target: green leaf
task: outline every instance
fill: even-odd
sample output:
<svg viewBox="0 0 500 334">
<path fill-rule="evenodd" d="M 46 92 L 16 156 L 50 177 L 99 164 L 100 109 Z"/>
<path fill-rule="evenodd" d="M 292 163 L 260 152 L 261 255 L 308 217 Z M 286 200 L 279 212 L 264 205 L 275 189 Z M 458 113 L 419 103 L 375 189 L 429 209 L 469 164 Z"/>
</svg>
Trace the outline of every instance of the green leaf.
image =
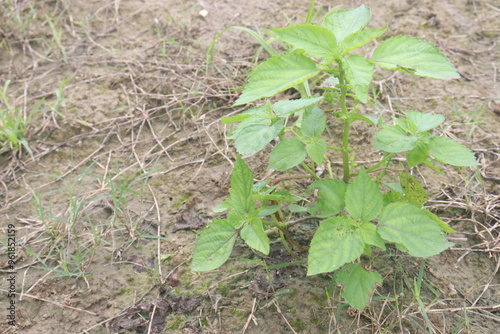
<svg viewBox="0 0 500 334">
<path fill-rule="evenodd" d="M 306 158 L 307 154 L 304 144 L 300 140 L 293 138 L 286 138 L 276 145 L 271 154 L 269 162 L 269 168 L 274 169 L 279 171 L 283 171 L 294 167 L 302 162 Z"/>
<path fill-rule="evenodd" d="M 406 199 L 411 203 L 421 206 L 428 201 L 428 195 L 426 191 L 416 178 L 410 174 L 406 172 L 401 172 L 399 175 L 400 179 L 400 183 L 403 189 Z"/>
<path fill-rule="evenodd" d="M 258 215 L 258 217 L 263 217 L 274 214 L 276 212 L 280 209 L 280 206 L 278 205 L 270 205 L 272 206 L 267 206 L 259 210 Z"/>
<path fill-rule="evenodd" d="M 456 231 L 443 221 L 437 216 L 429 211 L 430 210 L 425 209 L 424 211 L 435 221 L 444 232 L 449 233 L 456 233 Z"/>
<path fill-rule="evenodd" d="M 280 133 L 284 126 L 283 120 L 279 120 L 271 125 L 253 123 L 244 124 L 244 122 L 240 123 L 238 130 L 231 138 L 235 139 L 235 145 L 237 152 L 245 157 L 248 157 L 257 153 L 263 149 L 268 144 Z"/>
<path fill-rule="evenodd" d="M 301 200 L 301 198 L 295 196 L 286 191 L 276 191 L 271 193 L 260 195 L 262 194 L 257 195 L 255 199 L 257 199 L 265 202 L 270 201 L 285 202 L 283 201 L 294 202 Z"/>
<path fill-rule="evenodd" d="M 411 168 L 416 166 L 424 162 L 428 158 L 429 154 L 429 148 L 428 144 L 423 142 L 417 141 L 416 146 L 407 154 L 406 159 L 407 157 L 408 166 Z"/>
<path fill-rule="evenodd" d="M 244 226 L 240 233 L 241 236 L 248 246 L 266 255 L 270 254 L 269 253 L 270 247 L 270 241 L 264 230 L 262 222 L 260 218 L 254 217 L 248 224 Z"/>
<path fill-rule="evenodd" d="M 444 122 L 445 118 L 443 115 L 428 113 L 423 113 L 413 110 L 407 110 L 406 113 L 407 119 L 411 121 L 417 125 L 417 132 L 424 132 L 434 128 L 438 126 Z"/>
<path fill-rule="evenodd" d="M 230 138 L 235 139 L 239 134 L 242 130 L 251 125 L 259 124 L 268 126 L 272 124 L 274 117 L 271 106 L 269 101 L 264 105 L 256 108 L 252 108 L 239 115 L 235 115 L 236 119 L 227 119 L 226 122 L 235 121 L 241 118 L 241 122 L 236 129 Z M 244 118 L 236 116 L 245 116 Z"/>
<path fill-rule="evenodd" d="M 406 199 L 402 193 L 395 191 L 390 191 L 390 192 L 383 194 L 383 203 L 384 207 L 391 203 L 400 202 L 404 202 Z"/>
<path fill-rule="evenodd" d="M 260 114 L 268 114 L 269 105 L 267 103 L 263 105 L 253 108 L 248 109 L 241 113 L 237 115 L 229 117 L 224 117 L 221 119 L 221 123 L 224 124 L 232 123 L 237 122 L 241 122 L 250 117 L 253 115 Z"/>
<path fill-rule="evenodd" d="M 372 59 L 378 66 L 393 70 L 397 70 L 414 74 L 420 76 L 439 79 L 455 79 L 460 77 L 453 66 L 449 61 L 435 46 L 428 42 L 414 37 L 404 36 L 397 36 L 386 40 L 380 44 L 375 50 L 373 54 Z"/>
<path fill-rule="evenodd" d="M 327 14 L 324 19 L 324 26 L 334 33 L 337 43 L 341 44 L 347 36 L 357 32 L 366 26 L 369 22 L 371 18 L 371 10 L 363 4 L 357 8 L 345 10 L 333 11 Z"/>
<path fill-rule="evenodd" d="M 298 213 L 308 212 L 308 208 L 306 207 L 301 206 L 296 204 L 291 204 L 288 206 L 288 210 L 291 212 Z"/>
<path fill-rule="evenodd" d="M 320 136 L 326 127 L 326 117 L 324 112 L 319 108 L 315 106 L 306 109 L 303 115 L 301 126 L 301 131 L 303 135 L 310 137 L 315 137 Z"/>
<path fill-rule="evenodd" d="M 390 204 L 384 208 L 380 216 L 379 221 L 378 231 L 381 237 L 387 241 L 402 245 L 407 250 L 410 255 L 418 257 L 428 257 L 438 254 L 449 247 L 453 245 L 453 243 L 448 242 L 442 233 L 441 229 L 437 223 L 422 209 L 414 204 L 403 202 L 398 202 Z"/>
<path fill-rule="evenodd" d="M 358 120 L 366 122 L 373 125 L 377 125 L 377 119 L 372 116 L 367 116 L 363 115 L 353 112 L 352 111 L 349 115 L 350 121 L 353 122 Z"/>
<path fill-rule="evenodd" d="M 392 191 L 399 193 L 403 195 L 404 193 L 403 189 L 400 183 L 398 182 L 396 183 L 384 183 L 384 185 L 386 185 Z"/>
<path fill-rule="evenodd" d="M 226 220 L 216 219 L 210 223 L 208 228 L 202 231 L 196 242 L 196 245 L 193 254 L 193 260 L 190 268 L 194 271 L 206 271 L 216 269 L 226 262 L 232 251 L 237 234 L 236 230 L 232 224 Z"/>
<path fill-rule="evenodd" d="M 231 210 L 227 215 L 227 219 L 226 219 L 235 229 L 239 229 L 246 223 L 248 219 L 248 215 L 244 213 L 236 211 L 237 210 Z"/>
<path fill-rule="evenodd" d="M 234 106 L 246 104 L 265 97 L 270 97 L 280 92 L 299 84 L 316 75 L 320 72 L 316 64 L 312 59 L 297 53 L 283 54 L 279 56 L 272 57 L 254 68 L 248 80 L 248 82 L 242 94 L 235 103 Z"/>
<path fill-rule="evenodd" d="M 429 146 L 429 152 L 431 156 L 440 161 L 454 166 L 466 166 L 471 167 L 479 165 L 473 153 L 467 148 L 461 144 L 447 137 L 440 136 L 442 137 L 435 137 L 431 138 Z"/>
<path fill-rule="evenodd" d="M 344 59 L 345 71 L 346 77 L 358 99 L 363 103 L 367 103 L 368 99 L 368 89 L 373 77 L 373 65 L 368 60 L 361 56 L 356 55 L 352 55 Z"/>
<path fill-rule="evenodd" d="M 346 203 L 346 208 L 352 218 L 363 222 L 367 222 L 376 218 L 381 212 L 383 204 L 383 197 L 376 183 L 368 176 L 363 168 L 361 168 L 359 175 L 352 183 L 347 186 L 345 201 Z"/>
<path fill-rule="evenodd" d="M 300 24 L 281 29 L 274 29 L 279 39 L 299 49 L 303 49 L 307 53 L 314 57 L 318 57 L 324 59 L 324 63 L 329 63 L 339 56 L 339 51 L 335 36 L 331 31 L 326 28 L 320 26 L 309 24 Z"/>
<path fill-rule="evenodd" d="M 345 206 L 345 193 L 348 186 L 343 181 L 334 179 L 328 179 L 324 180 L 318 180 L 313 182 L 308 188 L 308 190 L 319 189 L 318 196 L 313 206 L 308 211 L 314 216 L 324 218 L 338 214 Z"/>
<path fill-rule="evenodd" d="M 254 211 L 255 205 L 252 199 L 253 173 L 241 158 L 240 156 L 237 156 L 234 166 L 231 178 L 231 189 L 229 190 L 231 197 L 231 203 L 235 210 L 243 213 L 248 214 Z"/>
<path fill-rule="evenodd" d="M 387 28 L 381 29 L 369 29 L 361 30 L 357 32 L 346 37 L 342 43 L 341 46 L 342 51 L 345 53 L 362 46 L 374 39 L 382 35 L 386 32 Z"/>
<path fill-rule="evenodd" d="M 313 105 L 317 103 L 323 99 L 323 96 L 317 97 L 311 97 L 291 100 L 281 100 L 275 103 L 272 107 L 275 113 L 279 117 L 287 117 L 300 110 Z"/>
<path fill-rule="evenodd" d="M 322 162 L 325 156 L 327 149 L 326 141 L 324 139 L 320 138 L 316 138 L 314 141 L 306 145 L 306 150 L 308 155 L 315 164 L 320 165 L 321 165 Z"/>
<path fill-rule="evenodd" d="M 335 275 L 336 282 L 344 286 L 342 297 L 347 301 L 350 306 L 362 311 L 369 303 L 371 296 L 376 284 L 382 284 L 382 276 L 376 272 L 372 272 L 366 271 L 360 264 L 349 264 Z"/>
<path fill-rule="evenodd" d="M 397 153 L 412 150 L 416 145 L 418 137 L 410 135 L 408 135 L 406 131 L 399 126 L 388 126 L 384 128 L 375 135 L 375 148 L 382 151 L 392 153 Z"/>
<path fill-rule="evenodd" d="M 346 263 L 353 261 L 360 257 L 364 249 L 364 243 L 361 238 L 351 227 L 349 220 L 343 217 L 331 217 L 321 223 L 311 242 L 308 259 L 308 276 L 333 271 L 337 269 Z"/>
<path fill-rule="evenodd" d="M 410 120 L 409 119 L 399 118 L 395 118 L 394 120 L 396 125 L 400 127 L 407 132 L 413 135 L 417 134 L 418 126 Z"/>
<path fill-rule="evenodd" d="M 384 240 L 381 238 L 377 231 L 377 226 L 372 223 L 367 222 L 362 224 L 361 225 L 356 231 L 360 236 L 362 238 L 363 242 L 367 244 L 376 246 L 384 250 L 386 249 Z"/>
</svg>

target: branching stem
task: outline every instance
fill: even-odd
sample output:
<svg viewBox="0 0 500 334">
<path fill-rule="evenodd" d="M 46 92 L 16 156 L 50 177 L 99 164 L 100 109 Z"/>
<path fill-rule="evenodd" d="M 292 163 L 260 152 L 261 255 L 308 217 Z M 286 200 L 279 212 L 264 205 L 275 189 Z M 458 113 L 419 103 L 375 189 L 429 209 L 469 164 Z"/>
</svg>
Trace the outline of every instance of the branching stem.
<svg viewBox="0 0 500 334">
<path fill-rule="evenodd" d="M 349 112 L 346 105 L 347 85 L 345 77 L 345 72 L 341 60 L 337 61 L 339 68 L 339 84 L 341 91 L 340 100 L 340 104 L 342 113 L 343 127 L 342 147 L 343 153 L 343 169 L 344 171 L 343 180 L 346 184 L 349 182 L 351 175 L 349 156 L 350 151 L 349 146 L 349 137 L 350 123 Z"/>
</svg>

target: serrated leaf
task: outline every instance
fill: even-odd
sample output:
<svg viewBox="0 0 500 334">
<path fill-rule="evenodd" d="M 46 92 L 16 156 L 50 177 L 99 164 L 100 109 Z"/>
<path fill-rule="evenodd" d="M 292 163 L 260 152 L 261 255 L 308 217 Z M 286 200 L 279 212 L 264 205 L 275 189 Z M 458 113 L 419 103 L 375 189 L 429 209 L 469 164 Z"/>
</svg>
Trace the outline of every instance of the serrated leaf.
<svg viewBox="0 0 500 334">
<path fill-rule="evenodd" d="M 206 271 L 216 269 L 226 262 L 232 251 L 236 239 L 237 233 L 233 225 L 226 220 L 216 219 L 210 223 L 208 228 L 202 231 L 196 242 L 196 245 L 193 254 L 193 258 L 191 268 L 194 271 Z"/>
<path fill-rule="evenodd" d="M 300 140 L 293 138 L 286 138 L 281 141 L 273 150 L 270 157 L 269 164 L 269 168 L 274 169 L 279 171 L 283 171 L 294 167 L 304 161 L 307 155 L 306 149 L 304 144 Z"/>
<path fill-rule="evenodd" d="M 228 197 L 222 202 L 215 206 L 212 210 L 212 211 L 217 213 L 226 211 L 226 210 L 234 208 L 233 207 L 233 205 L 231 203 L 231 197 Z"/>
<path fill-rule="evenodd" d="M 269 253 L 270 247 L 270 241 L 264 230 L 262 222 L 260 218 L 254 217 L 248 224 L 244 226 L 240 233 L 242 238 L 248 246 L 266 255 L 270 254 Z"/>
<path fill-rule="evenodd" d="M 408 165 L 410 168 L 414 167 L 427 160 L 427 159 L 429 155 L 429 149 L 428 144 L 423 142 L 417 141 L 416 146 L 408 153 L 406 157 L 407 159 Z"/>
<path fill-rule="evenodd" d="M 308 208 L 306 207 L 301 206 L 296 204 L 291 204 L 288 206 L 288 210 L 291 212 L 298 213 L 308 212 Z"/>
<path fill-rule="evenodd" d="M 270 205 L 272 206 L 267 206 L 259 210 L 258 214 L 258 217 L 263 217 L 274 214 L 276 212 L 280 209 L 280 206 L 278 205 Z"/>
<path fill-rule="evenodd" d="M 303 55 L 295 53 L 284 54 L 270 58 L 256 67 L 255 67 L 250 76 L 243 92 L 234 105 L 235 106 L 249 103 L 259 99 L 272 96 L 280 92 L 299 84 L 316 75 L 320 72 L 315 62 L 311 59 Z"/>
<path fill-rule="evenodd" d="M 438 126 L 444 122 L 445 118 L 443 115 L 428 113 L 423 113 L 413 110 L 407 110 L 406 113 L 407 119 L 411 121 L 417 125 L 417 132 L 424 132 L 434 128 Z"/>
<path fill-rule="evenodd" d="M 425 209 L 424 211 L 435 221 L 444 232 L 449 233 L 456 233 L 456 231 L 443 221 L 437 216 L 429 211 L 430 210 Z"/>
<path fill-rule="evenodd" d="M 369 303 L 371 296 L 376 284 L 382 284 L 382 276 L 376 272 L 366 271 L 360 264 L 349 264 L 335 275 L 336 282 L 344 286 L 342 297 L 347 301 L 350 306 L 362 311 Z"/>
<path fill-rule="evenodd" d="M 373 125 L 377 125 L 377 119 L 372 116 L 367 116 L 363 115 L 353 112 L 352 111 L 349 115 L 350 121 L 353 122 L 358 120 L 366 122 Z"/>
<path fill-rule="evenodd" d="M 379 221 L 378 231 L 381 237 L 387 241 L 402 245 L 407 250 L 410 255 L 418 257 L 428 257 L 438 254 L 454 244 L 447 241 L 437 223 L 422 209 L 414 204 L 403 202 L 398 202 L 390 204 L 384 208 L 380 216 Z"/>
<path fill-rule="evenodd" d="M 238 126 L 230 138 L 233 139 L 237 138 L 240 132 L 247 127 L 251 125 L 256 125 L 254 124 L 270 126 L 272 124 L 274 115 L 273 115 L 270 103 L 269 102 L 264 105 L 260 107 L 256 108 L 252 108 L 246 111 L 251 111 L 251 113 L 243 113 L 237 116 L 245 115 L 245 117 Z"/>
<path fill-rule="evenodd" d="M 371 10 L 364 5 L 352 9 L 333 11 L 327 14 L 324 19 L 324 26 L 334 33 L 337 43 L 341 44 L 347 36 L 357 32 L 366 26 L 369 22 L 371 18 Z"/>
<path fill-rule="evenodd" d="M 279 39 L 299 49 L 303 49 L 307 53 L 314 57 L 318 57 L 324 59 L 324 63 L 330 63 L 333 59 L 339 55 L 339 51 L 335 36 L 331 31 L 324 27 L 310 24 L 300 24 L 281 29 L 274 29 Z"/>
<path fill-rule="evenodd" d="M 295 196 L 286 191 L 276 191 L 268 194 L 258 195 L 254 198 L 263 201 L 273 201 L 282 202 L 286 201 L 291 202 L 295 202 L 299 200 L 301 200 L 301 198 Z"/>
<path fill-rule="evenodd" d="M 402 188 L 400 183 L 398 182 L 396 183 L 384 183 L 387 187 L 393 191 L 401 194 L 404 195 L 404 192 Z"/>
<path fill-rule="evenodd" d="M 442 137 L 435 137 L 431 138 L 429 145 L 429 154 L 438 160 L 445 163 L 455 166 L 464 166 L 471 167 L 479 165 L 473 153 L 467 148 L 463 145 L 447 137 L 440 136 Z"/>
<path fill-rule="evenodd" d="M 306 150 L 308 155 L 315 164 L 320 165 L 321 165 L 322 162 L 325 156 L 327 149 L 326 141 L 324 139 L 320 138 L 316 138 L 314 141 L 306 145 Z"/>
<path fill-rule="evenodd" d="M 352 55 L 344 59 L 345 71 L 347 81 L 349 82 L 354 92 L 359 100 L 364 103 L 367 103 L 368 99 L 368 89 L 373 77 L 373 65 L 368 60 L 361 56 L 356 55 Z"/>
<path fill-rule="evenodd" d="M 408 133 L 405 130 L 398 126 L 388 126 L 379 131 L 375 136 L 375 148 L 382 151 L 392 153 L 397 153 L 412 150 L 416 145 L 418 137 L 406 134 Z"/>
<path fill-rule="evenodd" d="M 313 105 L 317 103 L 323 99 L 323 96 L 317 97 L 312 97 L 290 100 L 281 100 L 273 104 L 272 108 L 275 114 L 279 117 L 287 117 L 300 110 Z"/>
<path fill-rule="evenodd" d="M 352 230 L 349 220 L 342 217 L 333 217 L 323 221 L 312 239 L 308 259 L 308 269 L 307 276 L 334 271 L 346 263 L 353 261 L 360 257 L 364 249 L 364 243 L 359 235 Z"/>
<path fill-rule="evenodd" d="M 364 45 L 370 41 L 382 35 L 386 32 L 387 28 L 381 29 L 369 29 L 361 30 L 346 37 L 342 43 L 340 47 L 344 53 L 348 52 Z"/>
<path fill-rule="evenodd" d="M 237 115 L 229 117 L 224 117 L 221 119 L 221 123 L 224 124 L 232 123 L 237 122 L 241 122 L 250 117 L 253 115 L 263 113 L 265 114 L 268 107 L 268 105 L 266 104 L 261 106 L 253 108 L 248 109 L 241 113 Z"/>
<path fill-rule="evenodd" d="M 373 53 L 372 59 L 378 66 L 393 70 L 397 70 L 414 74 L 420 76 L 439 79 L 455 79 L 460 77 L 453 66 L 449 61 L 435 46 L 428 42 L 414 37 L 404 36 L 397 36 L 380 43 Z"/>
<path fill-rule="evenodd" d="M 383 203 L 384 207 L 391 203 L 400 202 L 404 202 L 406 199 L 402 193 L 395 191 L 390 191 L 390 192 L 383 194 Z"/>
<path fill-rule="evenodd" d="M 229 190 L 231 197 L 231 203 L 235 210 L 243 213 L 248 214 L 254 211 L 255 205 L 252 198 L 253 178 L 253 174 L 249 167 L 245 163 L 238 155 L 234 165 L 233 170 L 231 178 L 231 189 Z"/>
<path fill-rule="evenodd" d="M 406 199 L 411 203 L 421 206 L 428 201 L 428 195 L 426 191 L 416 178 L 410 174 L 406 172 L 401 172 L 399 175 L 400 179 L 400 183 L 403 189 Z"/>
<path fill-rule="evenodd" d="M 413 135 L 417 134 L 417 132 L 418 128 L 416 124 L 411 121 L 412 120 L 401 118 L 395 118 L 394 120 L 396 125 L 400 127 L 407 132 Z"/>
<path fill-rule="evenodd" d="M 236 211 L 237 210 L 231 210 L 227 215 L 226 219 L 235 229 L 239 229 L 246 223 L 248 219 L 248 215 L 244 213 Z"/>
<path fill-rule="evenodd" d="M 361 168 L 359 175 L 352 183 L 347 186 L 345 201 L 347 210 L 352 218 L 364 222 L 370 221 L 376 218 L 381 212 L 383 204 L 383 197 L 376 183 L 368 176 L 363 168 Z"/>
<path fill-rule="evenodd" d="M 234 135 L 231 138 L 235 139 L 235 145 L 237 152 L 245 157 L 248 157 L 261 151 L 268 144 L 280 133 L 284 126 L 283 120 L 277 120 L 274 124 L 270 125 L 254 123 L 245 124 L 245 127 L 241 122 L 238 128 L 240 130 Z"/>
<path fill-rule="evenodd" d="M 271 182 L 268 180 L 262 180 L 264 181 L 259 181 L 254 183 L 252 189 L 253 192 L 258 192 L 262 191 L 266 192 L 269 191 L 270 188 L 263 188 Z M 275 189 L 274 187 L 273 190 Z"/>
<path fill-rule="evenodd" d="M 386 249 L 384 240 L 381 238 L 377 231 L 377 226 L 372 223 L 367 222 L 362 224 L 361 225 L 356 231 L 360 236 L 362 238 L 363 242 L 367 244 L 376 246 L 384 250 Z"/>
<path fill-rule="evenodd" d="M 314 216 L 324 218 L 338 214 L 345 206 L 345 193 L 348 186 L 343 181 L 334 179 L 328 179 L 324 180 L 318 180 L 313 182 L 308 188 L 308 190 L 319 189 L 318 196 L 313 206 L 308 211 Z"/>
<path fill-rule="evenodd" d="M 319 108 L 315 106 L 306 109 L 303 115 L 301 126 L 301 131 L 303 135 L 310 137 L 315 137 L 320 136 L 326 127 L 326 117 L 324 112 Z"/>
</svg>

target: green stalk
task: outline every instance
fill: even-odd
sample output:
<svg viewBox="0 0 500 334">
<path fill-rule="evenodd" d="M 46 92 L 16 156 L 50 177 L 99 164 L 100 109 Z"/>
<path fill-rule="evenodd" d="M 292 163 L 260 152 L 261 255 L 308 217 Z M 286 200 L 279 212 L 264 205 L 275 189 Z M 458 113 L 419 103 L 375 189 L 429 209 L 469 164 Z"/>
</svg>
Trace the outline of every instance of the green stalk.
<svg viewBox="0 0 500 334">
<path fill-rule="evenodd" d="M 392 158 L 397 153 L 392 153 L 386 156 L 380 161 L 376 164 L 370 168 L 366 170 L 366 173 L 369 173 L 373 171 L 381 165 Z"/>
<path fill-rule="evenodd" d="M 340 103 L 344 125 L 343 126 L 342 148 L 343 152 L 343 169 L 344 171 L 343 180 L 346 184 L 350 181 L 351 174 L 349 159 L 349 135 L 350 125 L 349 112 L 346 105 L 347 86 L 345 77 L 345 73 L 342 65 L 342 61 L 338 60 L 337 62 L 339 66 L 339 84 L 341 91 L 340 99 Z"/>
<path fill-rule="evenodd" d="M 310 24 L 311 23 L 314 12 L 314 10 L 315 0 L 310 0 L 309 8 L 308 9 L 308 13 L 306 19 L 306 24 Z"/>
<path fill-rule="evenodd" d="M 302 260 L 302 258 L 301 258 L 294 252 L 293 251 L 288 244 L 284 235 L 283 231 L 281 230 L 279 230 L 280 235 L 280 239 L 285 248 L 289 254 L 293 257 L 298 260 Z"/>
<path fill-rule="evenodd" d="M 308 165 L 304 162 L 302 162 L 301 165 L 314 179 L 318 180 L 320 179 Z"/>
</svg>

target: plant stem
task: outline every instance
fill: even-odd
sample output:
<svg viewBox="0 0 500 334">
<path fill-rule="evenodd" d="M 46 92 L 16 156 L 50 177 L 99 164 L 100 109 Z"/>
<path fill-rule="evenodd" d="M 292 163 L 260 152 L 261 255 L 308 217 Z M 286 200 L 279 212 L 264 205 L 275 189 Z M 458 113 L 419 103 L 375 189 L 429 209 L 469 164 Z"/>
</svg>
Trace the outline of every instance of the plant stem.
<svg viewBox="0 0 500 334">
<path fill-rule="evenodd" d="M 386 156 L 380 161 L 376 164 L 370 168 L 366 170 L 366 173 L 369 173 L 373 171 L 381 165 L 392 158 L 396 153 L 392 153 Z"/>
<path fill-rule="evenodd" d="M 302 162 L 301 165 L 314 179 L 318 180 L 320 179 L 308 165 L 304 162 Z"/>
<path fill-rule="evenodd" d="M 289 254 L 293 257 L 298 260 L 303 260 L 296 254 L 295 254 L 288 244 L 284 235 L 283 231 L 280 230 L 279 232 L 280 234 L 280 239 L 285 248 Z"/>
<path fill-rule="evenodd" d="M 342 148 L 343 152 L 343 171 L 344 169 L 343 182 L 348 183 L 351 177 L 350 172 L 351 174 L 349 159 L 349 135 L 350 125 L 349 112 L 346 105 L 347 86 L 345 76 L 345 72 L 342 65 L 342 60 L 337 61 L 339 68 L 339 84 L 341 91 L 340 99 L 340 103 L 344 125 L 343 126 Z"/>
<path fill-rule="evenodd" d="M 341 148 L 339 148 L 327 145 L 326 147 L 329 149 L 340 151 L 344 150 Z"/>
<path fill-rule="evenodd" d="M 311 178 L 311 175 L 309 174 L 300 174 L 300 175 L 282 176 L 278 177 L 272 182 L 272 186 L 276 185 L 283 181 L 288 180 L 298 179 L 307 178 Z"/>
<path fill-rule="evenodd" d="M 314 10 L 315 0 L 310 0 L 310 2 L 306 19 L 306 24 L 310 24 L 311 23 L 314 12 Z"/>
</svg>

